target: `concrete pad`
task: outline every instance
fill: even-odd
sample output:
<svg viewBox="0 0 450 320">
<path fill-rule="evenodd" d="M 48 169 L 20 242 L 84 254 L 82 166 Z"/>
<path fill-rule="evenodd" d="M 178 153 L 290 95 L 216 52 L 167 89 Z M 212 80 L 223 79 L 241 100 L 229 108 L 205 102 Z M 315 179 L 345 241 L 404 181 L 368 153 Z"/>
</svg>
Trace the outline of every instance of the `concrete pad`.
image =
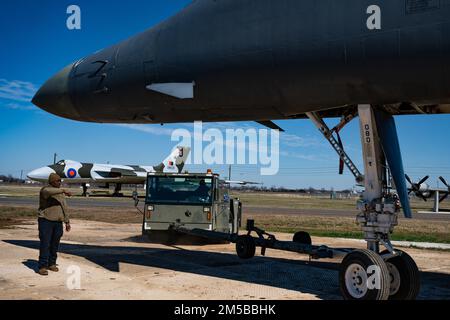
<svg viewBox="0 0 450 320">
<path fill-rule="evenodd" d="M 64 236 L 58 261 L 61 271 L 45 277 L 36 274 L 39 241 L 36 223 L 21 225 L 13 229 L 0 229 L 0 299 L 136 299 L 171 300 L 192 299 L 196 300 L 285 299 L 306 300 L 341 299 L 338 286 L 338 276 L 339 260 L 325 260 L 318 262 L 309 262 L 309 257 L 292 253 L 268 250 L 266 257 L 258 256 L 250 260 L 240 260 L 235 253 L 234 245 L 186 246 L 169 246 L 147 243 L 140 236 L 141 224 L 114 224 L 86 221 L 73 221 L 73 231 Z M 420 299 L 450 299 L 450 252 L 406 249 L 416 260 L 422 272 L 423 286 Z M 339 247 L 364 247 L 364 243 L 347 239 L 313 238 L 315 243 Z M 80 271 L 81 288 L 70 288 L 74 273 L 78 267 Z M 276 234 L 280 240 L 292 239 L 292 234 Z"/>
</svg>

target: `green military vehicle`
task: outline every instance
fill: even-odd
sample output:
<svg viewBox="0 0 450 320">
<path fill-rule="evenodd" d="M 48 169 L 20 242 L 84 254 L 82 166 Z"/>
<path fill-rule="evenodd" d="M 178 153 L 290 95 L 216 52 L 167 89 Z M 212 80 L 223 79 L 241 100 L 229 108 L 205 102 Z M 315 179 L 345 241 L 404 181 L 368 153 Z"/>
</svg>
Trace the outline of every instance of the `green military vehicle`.
<svg viewBox="0 0 450 320">
<path fill-rule="evenodd" d="M 241 226 L 242 204 L 238 199 L 232 199 L 229 194 L 229 184 L 220 179 L 219 175 L 208 172 L 204 173 L 167 174 L 149 173 L 147 180 L 143 225 L 143 234 L 148 235 L 151 240 L 166 242 L 177 242 L 181 237 L 181 233 L 177 232 L 177 228 L 202 230 L 232 235 L 237 234 Z"/>
</svg>

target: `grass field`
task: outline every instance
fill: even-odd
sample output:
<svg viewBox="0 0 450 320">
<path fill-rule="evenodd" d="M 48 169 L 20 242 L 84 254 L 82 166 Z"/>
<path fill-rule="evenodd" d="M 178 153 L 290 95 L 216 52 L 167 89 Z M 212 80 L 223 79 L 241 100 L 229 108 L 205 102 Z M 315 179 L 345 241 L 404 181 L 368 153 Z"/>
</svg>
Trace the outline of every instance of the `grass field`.
<svg viewBox="0 0 450 320">
<path fill-rule="evenodd" d="M 278 215 L 276 217 L 263 214 L 253 214 L 250 216 L 244 215 L 244 221 L 251 218 L 256 220 L 258 226 L 270 232 L 277 232 L 294 233 L 301 230 L 309 232 L 314 236 L 338 237 L 347 238 L 354 238 L 359 239 L 363 237 L 359 227 L 355 222 L 355 218 L 337 217 L 330 217 Z M 432 221 L 402 220 L 400 224 L 396 229 L 392 240 L 400 240 L 422 242 L 427 242 L 450 243 L 450 221 Z M 141 224 L 143 218 L 137 211 L 132 209 L 104 208 L 82 209 L 74 208 L 71 213 L 71 218 L 75 219 L 97 221 L 122 224 L 131 223 Z M 0 206 L 0 228 L 10 228 L 22 223 L 26 223 L 32 219 L 36 219 L 36 209 L 31 207 L 22 207 Z"/>
<path fill-rule="evenodd" d="M 332 200 L 328 197 L 310 196 L 301 195 L 261 193 L 235 193 L 234 196 L 239 197 L 246 206 L 256 207 L 285 208 L 308 209 L 313 209 L 356 210 L 356 204 L 357 198 L 343 199 L 338 199 Z M 433 206 L 433 201 L 426 202 L 416 199 L 412 199 L 411 204 L 413 211 L 430 211 Z M 450 201 L 445 201 L 441 204 L 441 208 L 445 210 L 450 210 Z"/>
</svg>

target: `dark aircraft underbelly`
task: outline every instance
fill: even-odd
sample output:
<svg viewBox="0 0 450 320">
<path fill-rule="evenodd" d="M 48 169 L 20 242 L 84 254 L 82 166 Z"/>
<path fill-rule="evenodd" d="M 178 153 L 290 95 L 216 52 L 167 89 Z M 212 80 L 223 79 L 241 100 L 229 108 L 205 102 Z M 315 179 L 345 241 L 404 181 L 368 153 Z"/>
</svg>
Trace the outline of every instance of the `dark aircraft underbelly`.
<svg viewBox="0 0 450 320">
<path fill-rule="evenodd" d="M 448 108 L 440 105 L 450 104 L 450 7 L 439 1 L 425 1 L 395 0 L 376 1 L 381 8 L 382 30 L 369 30 L 366 25 L 368 2 L 358 0 L 348 0 L 344 6 L 339 0 L 320 1 L 312 0 L 234 0 L 225 1 L 197 0 L 176 16 L 147 31 L 77 62 L 70 75 L 69 93 L 74 112 L 57 112 L 76 120 L 99 122 L 158 123 L 190 122 L 195 120 L 212 121 L 260 120 L 293 118 L 311 111 L 321 111 L 353 105 L 367 103 L 378 105 L 406 103 L 421 106 L 435 106 L 432 112 L 447 112 Z M 183 99 L 146 89 L 151 84 L 189 83 L 195 82 L 194 99 Z M 52 107 L 45 106 L 51 113 Z"/>
</svg>

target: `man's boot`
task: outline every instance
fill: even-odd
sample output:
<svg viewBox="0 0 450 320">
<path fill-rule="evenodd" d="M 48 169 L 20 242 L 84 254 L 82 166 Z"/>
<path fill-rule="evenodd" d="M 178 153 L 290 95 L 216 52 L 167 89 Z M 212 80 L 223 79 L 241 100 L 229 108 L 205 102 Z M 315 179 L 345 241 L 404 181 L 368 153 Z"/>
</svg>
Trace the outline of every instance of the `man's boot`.
<svg viewBox="0 0 450 320">
<path fill-rule="evenodd" d="M 44 276 L 48 276 L 49 273 L 48 272 L 47 268 L 40 268 L 38 272 L 40 275 Z"/>
<path fill-rule="evenodd" d="M 55 265 L 53 265 L 48 268 L 48 269 L 53 272 L 59 272 L 59 268 Z"/>
</svg>

